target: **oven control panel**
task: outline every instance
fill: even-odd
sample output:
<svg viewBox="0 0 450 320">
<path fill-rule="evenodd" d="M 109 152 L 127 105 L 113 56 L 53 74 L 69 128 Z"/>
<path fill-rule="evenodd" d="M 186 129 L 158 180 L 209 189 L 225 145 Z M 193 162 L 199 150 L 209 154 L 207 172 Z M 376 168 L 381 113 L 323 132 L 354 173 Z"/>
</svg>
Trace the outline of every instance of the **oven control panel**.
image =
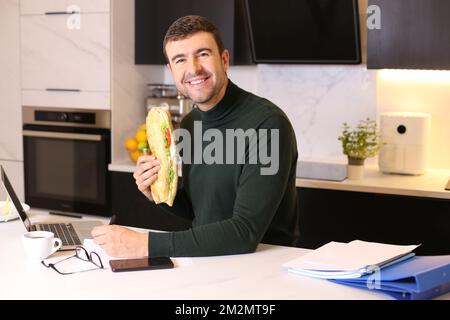
<svg viewBox="0 0 450 320">
<path fill-rule="evenodd" d="M 22 115 L 23 125 L 27 126 L 31 125 L 64 127 L 74 127 L 100 129 L 111 129 L 111 114 L 110 110 L 85 109 L 46 107 L 23 106 Z"/>
<path fill-rule="evenodd" d="M 35 111 L 35 121 L 61 122 L 65 122 L 85 124 L 95 124 L 96 118 L 96 114 L 88 112 L 72 112 L 50 111 Z"/>
</svg>

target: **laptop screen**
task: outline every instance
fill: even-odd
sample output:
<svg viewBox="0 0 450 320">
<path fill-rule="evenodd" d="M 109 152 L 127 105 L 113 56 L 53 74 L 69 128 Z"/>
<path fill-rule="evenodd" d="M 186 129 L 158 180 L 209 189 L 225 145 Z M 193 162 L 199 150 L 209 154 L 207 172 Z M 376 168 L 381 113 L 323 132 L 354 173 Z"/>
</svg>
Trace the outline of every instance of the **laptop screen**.
<svg viewBox="0 0 450 320">
<path fill-rule="evenodd" d="M 31 223 L 22 206 L 5 172 L 2 165 L 1 167 L 0 165 L 1 173 L 1 180 L 5 188 L 15 207 L 17 211 L 27 230 L 28 230 L 29 232 Z"/>
</svg>

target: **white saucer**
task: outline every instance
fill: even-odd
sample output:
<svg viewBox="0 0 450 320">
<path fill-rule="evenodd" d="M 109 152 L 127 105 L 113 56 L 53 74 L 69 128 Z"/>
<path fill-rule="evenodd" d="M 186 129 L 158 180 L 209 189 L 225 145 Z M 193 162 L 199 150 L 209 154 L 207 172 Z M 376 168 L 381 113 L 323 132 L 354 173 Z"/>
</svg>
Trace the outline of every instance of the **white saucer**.
<svg viewBox="0 0 450 320">
<path fill-rule="evenodd" d="M 15 220 L 19 218 L 19 215 L 16 213 L 11 215 L 6 216 L 0 215 L 0 223 L 5 222 L 11 221 Z"/>
<path fill-rule="evenodd" d="M 13 201 L 9 201 L 9 213 L 8 215 L 4 215 L 3 210 L 5 203 L 5 201 L 0 201 L 0 222 L 6 222 L 18 219 L 19 217 L 19 215 L 12 202 Z M 23 208 L 25 212 L 29 211 L 30 209 L 29 205 L 22 203 L 21 203 Z"/>
</svg>

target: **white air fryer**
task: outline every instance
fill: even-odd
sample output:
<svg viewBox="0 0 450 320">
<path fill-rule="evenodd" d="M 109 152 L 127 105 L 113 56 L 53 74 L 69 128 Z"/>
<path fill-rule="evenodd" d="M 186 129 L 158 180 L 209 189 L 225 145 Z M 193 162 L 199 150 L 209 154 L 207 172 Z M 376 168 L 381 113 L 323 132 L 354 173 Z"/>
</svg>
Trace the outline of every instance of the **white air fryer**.
<svg viewBox="0 0 450 320">
<path fill-rule="evenodd" d="M 380 129 L 381 139 L 384 144 L 381 148 L 379 156 L 379 169 L 385 173 L 393 173 L 415 175 L 419 175 L 423 174 L 427 171 L 428 163 L 428 155 L 431 115 L 426 113 L 398 112 L 381 113 Z"/>
</svg>

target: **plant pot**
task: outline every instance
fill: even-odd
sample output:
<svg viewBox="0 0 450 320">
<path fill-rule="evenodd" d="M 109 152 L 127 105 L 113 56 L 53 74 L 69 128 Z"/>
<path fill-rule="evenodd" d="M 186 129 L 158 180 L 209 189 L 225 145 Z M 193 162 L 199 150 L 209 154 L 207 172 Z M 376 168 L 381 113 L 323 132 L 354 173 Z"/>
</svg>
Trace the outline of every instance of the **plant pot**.
<svg viewBox="0 0 450 320">
<path fill-rule="evenodd" d="M 347 179 L 352 180 L 362 180 L 364 177 L 364 163 L 365 159 L 352 158 L 350 157 L 348 158 L 347 173 Z"/>
</svg>

